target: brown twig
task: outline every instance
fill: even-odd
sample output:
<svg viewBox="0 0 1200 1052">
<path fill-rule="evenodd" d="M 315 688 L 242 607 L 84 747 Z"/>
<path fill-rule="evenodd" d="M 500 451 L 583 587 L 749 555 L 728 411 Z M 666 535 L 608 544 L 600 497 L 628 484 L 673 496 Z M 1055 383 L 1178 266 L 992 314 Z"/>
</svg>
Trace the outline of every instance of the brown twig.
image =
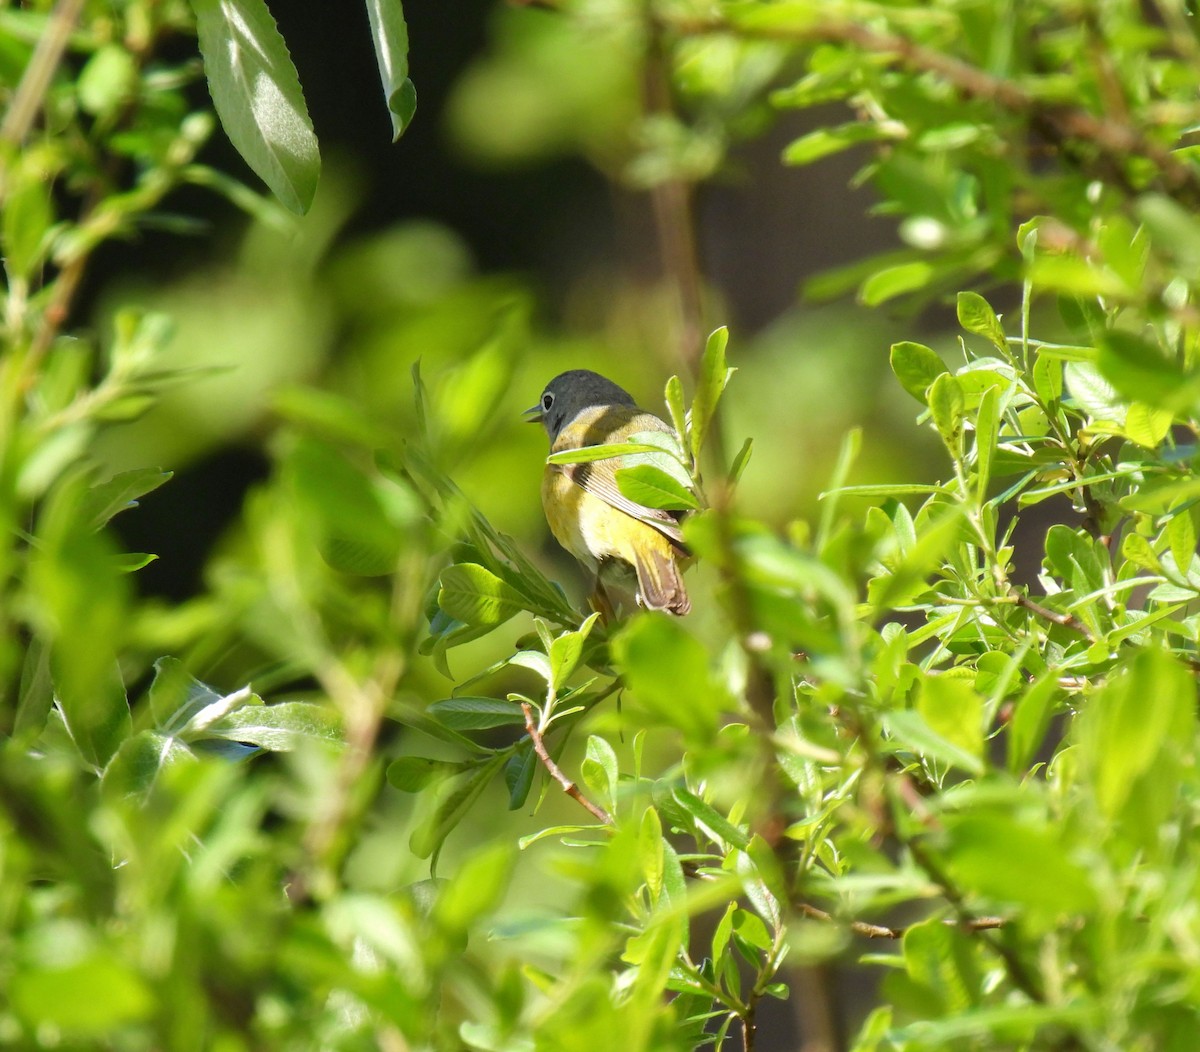
<svg viewBox="0 0 1200 1052">
<path fill-rule="evenodd" d="M 533 718 L 532 706 L 524 701 L 521 706 L 525 721 L 525 726 L 532 742 L 535 752 L 550 775 L 562 788 L 565 793 L 580 804 L 600 822 L 607 825 L 613 824 L 613 818 L 609 813 L 586 797 L 576 784 L 570 780 L 558 766 L 546 749 L 542 735 Z"/>
<path fill-rule="evenodd" d="M 743 1052 L 754 1052 L 757 1027 L 753 1006 L 747 1006 L 747 1010 L 740 1016 L 742 1032 L 742 1044 Z"/>
<path fill-rule="evenodd" d="M 808 903 L 800 902 L 796 907 L 797 911 L 808 918 L 830 923 L 843 923 L 855 934 L 872 939 L 898 940 L 903 938 L 908 929 L 904 927 L 894 927 L 855 920 L 844 922 L 825 911 Z M 969 932 L 999 929 L 1005 925 L 1003 918 L 991 916 L 984 917 L 948 919 L 943 923 Z"/>
<path fill-rule="evenodd" d="M 1013 601 L 1017 606 L 1028 610 L 1038 617 L 1071 630 L 1081 635 L 1090 642 L 1096 642 L 1096 638 L 1086 624 L 1073 614 L 1056 612 L 1038 603 L 1022 593 L 1012 592 Z"/>
</svg>

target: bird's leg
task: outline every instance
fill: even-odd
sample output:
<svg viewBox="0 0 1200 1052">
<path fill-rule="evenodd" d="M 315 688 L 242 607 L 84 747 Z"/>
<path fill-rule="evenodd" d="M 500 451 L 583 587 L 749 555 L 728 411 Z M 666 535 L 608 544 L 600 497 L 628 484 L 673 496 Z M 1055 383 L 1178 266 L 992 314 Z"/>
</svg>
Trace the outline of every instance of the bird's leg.
<svg viewBox="0 0 1200 1052">
<path fill-rule="evenodd" d="M 601 578 L 601 571 L 598 565 L 592 593 L 589 597 L 589 604 L 593 610 L 600 614 L 600 619 L 603 623 L 608 624 L 615 622 L 616 618 L 615 608 Z"/>
</svg>

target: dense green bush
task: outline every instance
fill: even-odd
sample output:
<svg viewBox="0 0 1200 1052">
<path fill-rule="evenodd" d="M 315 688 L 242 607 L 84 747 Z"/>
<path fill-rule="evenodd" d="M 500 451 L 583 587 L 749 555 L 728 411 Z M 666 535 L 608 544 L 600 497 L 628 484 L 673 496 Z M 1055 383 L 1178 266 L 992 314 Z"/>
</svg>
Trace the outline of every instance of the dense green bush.
<svg viewBox="0 0 1200 1052">
<path fill-rule="evenodd" d="M 316 193 L 317 149 L 286 49 L 260 0 L 96 3 L 0 5 L 0 190 L 5 272 L 0 402 L 0 1041 L 13 1047 L 658 1050 L 755 1043 L 763 999 L 791 999 L 815 1048 L 1191 1049 L 1200 1026 L 1196 741 L 1198 351 L 1200 36 L 1186 4 L 687 2 L 565 0 L 501 10 L 492 50 L 461 83 L 450 111 L 456 135 L 493 162 L 574 150 L 655 200 L 668 279 L 657 323 L 685 367 L 653 408 L 676 424 L 689 485 L 658 479 L 665 501 L 689 508 L 697 612 L 685 621 L 639 611 L 603 624 L 546 574 L 560 571 L 528 537 L 542 456 L 514 419 L 569 353 L 597 354 L 586 338 L 542 333 L 518 282 L 474 275 L 452 234 L 420 224 L 330 250 L 339 204 L 319 204 L 290 242 L 281 210 L 195 157 L 217 122 L 190 90 L 204 70 L 227 134 L 283 204 L 302 212 Z M 859 430 L 845 434 L 815 515 L 773 505 L 782 529 L 748 514 L 741 487 L 789 493 L 797 465 L 784 418 L 736 410 L 744 349 L 700 272 L 690 214 L 695 192 L 782 112 L 820 105 L 820 123 L 784 151 L 794 166 L 852 148 L 904 246 L 809 283 L 812 299 L 855 290 L 861 304 L 954 304 L 959 333 L 916 342 L 910 321 L 889 321 L 890 365 L 917 422 L 940 443 L 941 475 L 858 484 Z M 158 457 L 194 454 L 179 437 L 230 384 L 247 387 L 270 470 L 211 559 L 199 594 L 177 605 L 140 598 L 132 581 L 154 555 L 122 553 L 108 522 L 170 479 Z M 151 224 L 189 225 L 161 212 L 183 184 L 221 191 L 257 218 L 236 263 L 168 292 L 116 291 L 96 330 L 71 315 L 77 289 L 98 245 Z M 395 135 L 414 114 L 399 5 L 367 3 Z M 874 1002 L 845 1012 L 816 1000 L 813 970 L 857 966 L 879 979 Z M 296 360 L 254 362 L 267 330 Z M 339 358 L 324 349 L 335 326 L 351 331 Z"/>
</svg>

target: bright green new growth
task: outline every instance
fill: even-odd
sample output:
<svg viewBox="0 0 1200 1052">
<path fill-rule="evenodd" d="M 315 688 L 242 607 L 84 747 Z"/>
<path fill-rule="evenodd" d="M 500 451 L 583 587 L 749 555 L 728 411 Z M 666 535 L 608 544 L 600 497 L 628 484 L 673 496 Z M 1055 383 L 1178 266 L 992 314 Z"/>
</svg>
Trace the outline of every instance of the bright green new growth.
<svg viewBox="0 0 1200 1052">
<path fill-rule="evenodd" d="M 861 324 L 847 321 L 827 347 L 753 343 L 725 332 L 692 341 L 662 400 L 679 448 L 637 440 L 551 459 L 651 454 L 619 482 L 639 503 L 685 511 L 695 610 L 685 621 L 641 612 L 607 625 L 570 599 L 531 536 L 494 479 L 528 459 L 532 514 L 544 449 L 521 448 L 511 395 L 565 348 L 532 326 L 526 294 L 472 275 L 454 238 L 426 227 L 334 254 L 319 294 L 307 260 L 293 300 L 262 295 L 295 279 L 296 242 L 271 256 L 241 324 L 273 315 L 291 356 L 306 332 L 356 330 L 332 362 L 303 363 L 230 441 L 256 442 L 270 463 L 188 601 L 142 600 L 133 584 L 154 555 L 122 551 L 110 522 L 173 481 L 147 439 L 123 468 L 101 470 L 135 431 L 181 391 L 203 404 L 226 369 L 172 357 L 172 332 L 217 316 L 179 296 L 170 313 L 124 306 L 94 325 L 70 315 L 78 283 L 100 244 L 157 222 L 175 188 L 206 185 L 278 227 L 279 209 L 195 158 L 216 122 L 193 105 L 198 62 L 165 65 L 156 43 L 199 36 L 214 100 L 228 134 L 281 203 L 303 212 L 317 187 L 316 146 L 287 48 L 262 0 L 3 9 L 0 205 L 5 273 L 0 409 L 0 1043 L 17 1047 L 647 1051 L 767 1047 L 758 1027 L 772 999 L 808 1022 L 812 1043 L 869 1052 L 957 1049 L 1187 1049 L 1200 1031 L 1196 676 L 1200 663 L 1197 441 L 1200 397 L 1200 172 L 1194 154 L 1200 43 L 1183 5 L 923 4 L 766 3 L 505 5 L 494 46 L 453 100 L 456 134 L 474 126 L 478 152 L 576 150 L 628 185 L 684 199 L 778 111 L 842 102 L 850 110 L 786 148 L 783 163 L 806 166 L 853 148 L 901 246 L 808 282 L 810 299 L 854 291 L 863 306 L 941 304 L 950 334 L 884 315 L 895 394 L 916 416 L 888 460 L 869 426 L 833 436 L 828 464 L 801 463 L 779 420 L 749 396 L 757 360 L 798 399 L 801 359 L 839 356 Z M 366 4 L 393 136 L 413 117 L 406 28 L 397 3 Z M 775 497 L 796 474 L 828 478 L 816 510 L 771 504 L 772 524 L 748 511 L 758 468 Z M 876 981 L 869 1003 L 817 1005 L 817 971 L 859 968 Z M 698 275 L 682 274 L 672 302 L 703 304 Z M 395 347 L 415 345 L 425 365 L 397 375 Z M 380 305 L 375 280 L 396 270 L 400 292 Z M 917 466 L 924 435 L 940 466 L 933 481 Z"/>
</svg>

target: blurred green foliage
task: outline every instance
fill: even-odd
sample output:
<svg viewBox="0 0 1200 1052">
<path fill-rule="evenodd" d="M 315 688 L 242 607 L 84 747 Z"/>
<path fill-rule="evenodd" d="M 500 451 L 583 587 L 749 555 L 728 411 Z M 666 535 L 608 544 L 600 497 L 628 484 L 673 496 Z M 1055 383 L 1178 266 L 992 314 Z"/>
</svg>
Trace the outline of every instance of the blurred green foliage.
<svg viewBox="0 0 1200 1052">
<path fill-rule="evenodd" d="M 822 1048 L 1190 1049 L 1197 1031 L 1197 672 L 1200 173 L 1194 158 L 1200 39 L 1187 6 L 1095 4 L 652 3 L 588 0 L 499 8 L 491 48 L 457 86 L 449 126 L 473 156 L 505 165 L 574 152 L 654 202 L 667 272 L 659 288 L 613 281 L 601 325 L 555 332 L 525 280 L 477 272 L 461 237 L 428 221 L 342 237 L 356 189 L 335 166 L 317 192 L 314 144 L 288 53 L 263 4 L 0 4 L 0 197 L 5 273 L 0 400 L 0 1042 L 11 1047 L 656 1050 L 765 1045 L 762 1004 L 788 1000 Z M 700 506 L 685 524 L 696 613 L 684 621 L 636 610 L 608 624 L 582 609 L 577 571 L 547 547 L 537 499 L 545 439 L 516 420 L 549 377 L 569 365 L 610 371 L 677 427 L 681 443 L 664 500 Z M 854 290 L 859 301 L 791 312 L 750 341 L 719 326 L 722 305 L 688 250 L 690 198 L 782 112 L 838 104 L 783 153 L 796 166 L 853 148 L 904 246 L 808 282 L 813 300 Z M 207 560 L 203 587 L 179 604 L 140 597 L 136 578 L 154 554 L 123 552 L 110 523 L 215 447 L 252 444 L 271 465 Z M 253 216 L 235 249 L 170 282 L 110 280 L 90 327 L 73 316 L 76 294 L 100 244 L 154 225 L 192 232 L 192 220 L 166 211 L 185 184 L 220 191 Z M 394 135 L 414 114 L 400 7 L 367 5 Z M 191 90 L 204 72 L 237 148 L 299 220 L 195 157 L 217 123 Z M 874 1001 L 822 1030 L 810 969 L 860 966 L 881 979 Z M 951 304 L 957 331 L 937 339 L 863 307 Z M 264 117 L 253 76 L 276 86 L 281 106 Z M 1035 518 L 1054 497 L 1074 510 L 1053 525 Z"/>
</svg>

